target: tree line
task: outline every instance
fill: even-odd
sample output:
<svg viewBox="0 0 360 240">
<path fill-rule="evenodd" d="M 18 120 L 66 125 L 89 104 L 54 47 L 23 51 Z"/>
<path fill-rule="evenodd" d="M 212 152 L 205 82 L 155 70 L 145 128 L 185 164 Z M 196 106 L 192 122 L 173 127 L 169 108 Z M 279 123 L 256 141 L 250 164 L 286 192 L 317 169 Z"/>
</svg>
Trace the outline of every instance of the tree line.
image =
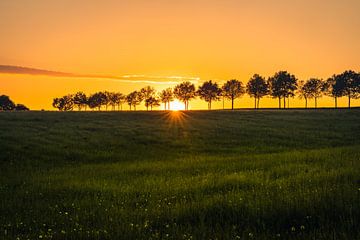
<svg viewBox="0 0 360 240">
<path fill-rule="evenodd" d="M 30 109 L 25 106 L 26 105 L 20 104 L 16 104 L 11 100 L 9 96 L 3 95 L 1 95 L 0 98 L 0 111 L 27 111 Z"/>
<path fill-rule="evenodd" d="M 234 79 L 227 81 L 222 87 L 211 80 L 205 82 L 197 88 L 192 82 L 184 82 L 177 85 L 173 88 L 167 88 L 157 93 L 153 87 L 148 86 L 125 95 L 121 93 L 109 92 L 98 92 L 88 96 L 82 92 L 67 95 L 53 100 L 53 106 L 61 111 L 69 111 L 75 108 L 79 110 L 96 109 L 100 110 L 103 106 L 107 111 L 110 106 L 112 110 L 122 110 L 124 104 L 127 104 L 131 110 L 136 110 L 137 106 L 143 102 L 147 110 L 151 110 L 163 103 L 166 110 L 170 110 L 170 102 L 176 99 L 184 103 L 185 110 L 189 110 L 189 102 L 197 97 L 208 103 L 208 109 L 211 110 L 213 102 L 222 101 L 225 110 L 225 100 L 231 100 L 231 109 L 234 109 L 234 101 L 247 93 L 254 101 L 254 109 L 260 108 L 260 100 L 267 96 L 278 100 L 279 109 L 289 107 L 289 99 L 297 96 L 301 99 L 305 99 L 305 108 L 308 108 L 308 100 L 315 99 L 315 108 L 318 108 L 317 100 L 325 95 L 333 98 L 335 109 L 337 105 L 338 98 L 344 97 L 348 97 L 348 107 L 351 108 L 351 100 L 360 98 L 360 73 L 349 70 L 340 74 L 336 74 L 326 80 L 316 78 L 312 78 L 306 81 L 299 81 L 294 75 L 284 71 L 280 71 L 267 79 L 259 74 L 255 74 L 245 86 L 241 81 Z"/>
</svg>

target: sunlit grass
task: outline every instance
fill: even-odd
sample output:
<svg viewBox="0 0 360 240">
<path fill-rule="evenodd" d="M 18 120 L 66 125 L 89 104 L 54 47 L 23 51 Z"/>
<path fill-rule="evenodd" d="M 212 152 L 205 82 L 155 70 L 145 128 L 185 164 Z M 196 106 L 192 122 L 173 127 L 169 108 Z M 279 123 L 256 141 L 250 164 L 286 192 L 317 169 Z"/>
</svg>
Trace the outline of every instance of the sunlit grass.
<svg viewBox="0 0 360 240">
<path fill-rule="evenodd" d="M 360 219 L 360 141 L 358 134 L 360 127 L 360 111 L 350 111 L 234 112 L 217 112 L 117 113 L 0 113 L 0 161 L 1 165 L 0 188 L 0 239 L 52 239 L 259 239 L 358 239 Z"/>
</svg>

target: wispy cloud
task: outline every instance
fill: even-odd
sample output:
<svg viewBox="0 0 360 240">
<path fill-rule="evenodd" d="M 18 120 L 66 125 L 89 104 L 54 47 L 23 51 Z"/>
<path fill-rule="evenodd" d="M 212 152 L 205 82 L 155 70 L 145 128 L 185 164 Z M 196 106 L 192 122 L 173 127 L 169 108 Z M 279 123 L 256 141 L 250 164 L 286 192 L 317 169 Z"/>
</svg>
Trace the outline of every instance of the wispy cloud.
<svg viewBox="0 0 360 240">
<path fill-rule="evenodd" d="M 100 80 L 108 80 L 120 82 L 125 83 L 140 83 L 149 84 L 170 85 L 185 81 L 189 81 L 195 84 L 199 82 L 201 78 L 195 77 L 171 76 L 151 76 L 135 74 L 129 75 L 117 76 L 105 75 L 83 74 L 79 74 L 62 72 L 40 69 L 17 66 L 5 65 L 0 65 L 0 73 L 11 74 L 21 74 L 34 75 L 55 77 L 84 78 Z"/>
</svg>

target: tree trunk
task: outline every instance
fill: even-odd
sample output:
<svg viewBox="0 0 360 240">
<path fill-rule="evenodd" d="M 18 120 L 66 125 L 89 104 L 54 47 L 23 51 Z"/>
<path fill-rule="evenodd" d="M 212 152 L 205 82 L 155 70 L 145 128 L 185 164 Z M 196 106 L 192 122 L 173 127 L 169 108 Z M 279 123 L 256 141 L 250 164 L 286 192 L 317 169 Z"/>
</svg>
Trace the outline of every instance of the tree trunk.
<svg viewBox="0 0 360 240">
<path fill-rule="evenodd" d="M 234 110 L 234 97 L 232 97 L 232 110 Z"/>
<path fill-rule="evenodd" d="M 338 108 L 337 103 L 337 97 L 335 97 L 335 108 L 337 109 Z"/>
<path fill-rule="evenodd" d="M 315 97 L 315 109 L 317 109 L 317 97 Z"/>
<path fill-rule="evenodd" d="M 307 98 L 305 98 L 305 107 L 307 110 L 308 107 Z"/>
<path fill-rule="evenodd" d="M 351 106 L 351 97 L 349 93 L 348 98 L 348 107 L 350 110 Z"/>
<path fill-rule="evenodd" d="M 223 95 L 223 110 L 225 110 L 225 97 Z"/>
<path fill-rule="evenodd" d="M 286 97 L 284 97 L 283 101 L 284 105 L 284 109 L 286 109 Z"/>
<path fill-rule="evenodd" d="M 281 97 L 278 98 L 279 102 L 279 109 L 281 109 Z"/>
<path fill-rule="evenodd" d="M 287 98 L 288 102 L 288 110 L 290 107 L 290 98 L 289 97 Z"/>
<path fill-rule="evenodd" d="M 260 97 L 258 97 L 257 109 L 258 108 L 259 110 L 260 102 Z"/>
<path fill-rule="evenodd" d="M 211 99 L 209 102 L 209 107 L 208 105 L 210 111 L 211 109 Z"/>
<path fill-rule="evenodd" d="M 257 98 L 255 96 L 255 104 L 254 109 L 257 109 Z"/>
</svg>

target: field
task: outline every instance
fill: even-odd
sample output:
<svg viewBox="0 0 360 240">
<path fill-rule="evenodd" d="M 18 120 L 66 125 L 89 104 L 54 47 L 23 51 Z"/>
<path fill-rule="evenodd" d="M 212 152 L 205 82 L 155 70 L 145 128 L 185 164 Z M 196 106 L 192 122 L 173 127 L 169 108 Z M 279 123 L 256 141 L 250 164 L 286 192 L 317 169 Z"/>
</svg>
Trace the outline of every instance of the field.
<svg viewBox="0 0 360 240">
<path fill-rule="evenodd" d="M 96 113 L 20 112 L 0 113 L 0 239 L 109 239 L 360 239 L 360 109 L 348 110 L 228 111 L 200 112 L 132 112 Z"/>
</svg>

